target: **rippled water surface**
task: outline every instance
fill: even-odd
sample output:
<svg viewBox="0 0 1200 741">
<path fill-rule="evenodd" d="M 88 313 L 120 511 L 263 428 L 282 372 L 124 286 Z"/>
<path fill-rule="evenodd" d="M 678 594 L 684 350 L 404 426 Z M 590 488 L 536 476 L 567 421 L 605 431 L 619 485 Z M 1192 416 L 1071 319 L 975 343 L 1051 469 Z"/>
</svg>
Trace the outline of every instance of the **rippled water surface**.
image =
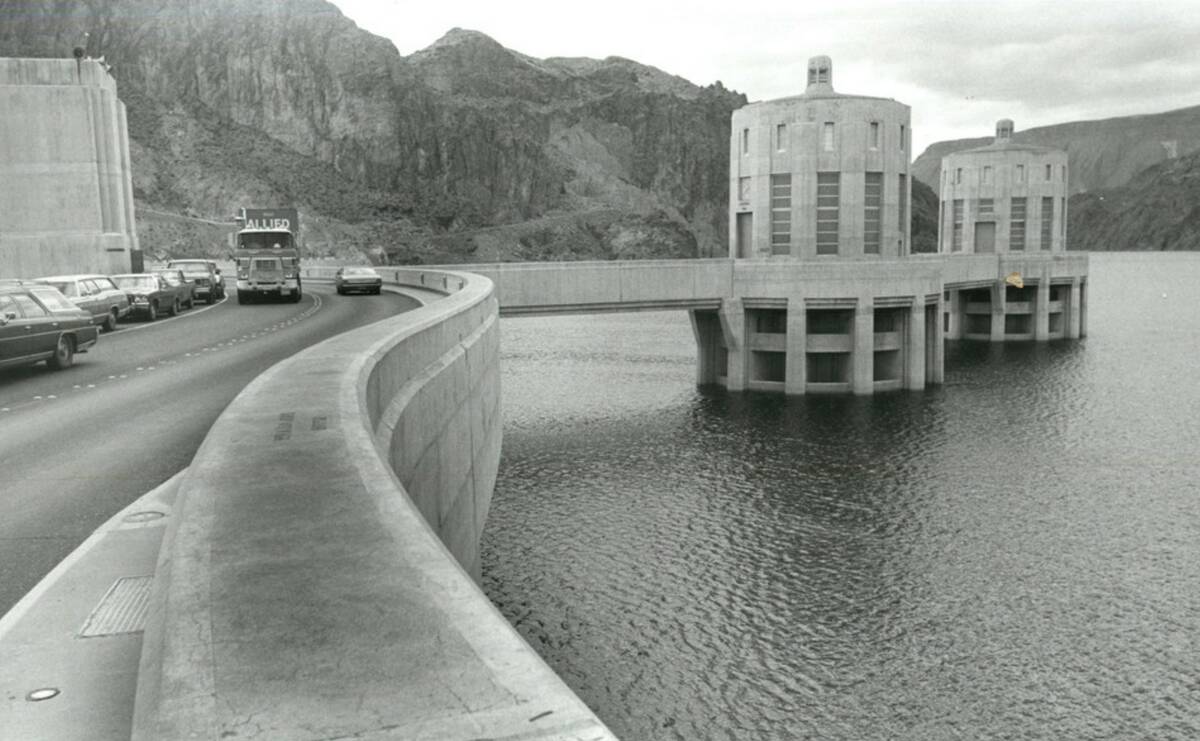
<svg viewBox="0 0 1200 741">
<path fill-rule="evenodd" d="M 1200 729 L 1200 255 L 1093 255 L 1086 340 L 1002 346 L 949 342 L 945 387 L 864 398 L 794 398 L 696 389 L 693 336 L 685 312 L 502 320 L 505 439 L 500 475 L 483 543 L 485 591 L 545 659 L 622 739 L 1198 739 Z"/>
</svg>

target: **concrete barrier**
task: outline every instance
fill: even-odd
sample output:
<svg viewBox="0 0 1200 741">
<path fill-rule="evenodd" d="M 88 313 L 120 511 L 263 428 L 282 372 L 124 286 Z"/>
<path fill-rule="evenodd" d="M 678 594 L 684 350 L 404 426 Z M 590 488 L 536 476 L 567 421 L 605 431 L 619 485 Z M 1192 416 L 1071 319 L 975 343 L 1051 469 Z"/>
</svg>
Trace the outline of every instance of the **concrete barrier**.
<svg viewBox="0 0 1200 741">
<path fill-rule="evenodd" d="M 527 645 L 478 589 L 478 538 L 489 504 L 500 452 L 498 309 L 492 283 L 483 277 L 438 270 L 382 270 L 387 282 L 443 291 L 447 297 L 411 312 L 332 338 L 278 364 L 247 386 L 215 423 L 181 484 L 176 517 L 162 550 L 139 671 L 134 739 L 231 738 L 317 739 L 358 737 L 420 739 L 516 738 L 612 739 L 611 733 Z"/>
</svg>

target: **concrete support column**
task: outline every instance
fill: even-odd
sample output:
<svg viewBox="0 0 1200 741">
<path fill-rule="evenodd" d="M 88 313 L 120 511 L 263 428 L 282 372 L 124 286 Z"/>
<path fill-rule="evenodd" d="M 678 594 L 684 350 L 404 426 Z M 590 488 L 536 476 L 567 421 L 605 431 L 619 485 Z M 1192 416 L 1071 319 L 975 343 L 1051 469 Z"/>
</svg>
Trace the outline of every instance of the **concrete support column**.
<svg viewBox="0 0 1200 741">
<path fill-rule="evenodd" d="M 954 340 L 958 340 L 962 339 L 963 330 L 962 326 L 964 322 L 962 300 L 962 292 L 957 290 L 950 291 L 948 317 L 949 315 L 949 325 L 945 335 L 945 339 Z M 940 317 L 938 321 L 942 321 Z"/>
<path fill-rule="evenodd" d="M 855 311 L 853 333 L 853 350 L 851 354 L 851 391 L 857 395 L 869 395 L 874 393 L 874 308 L 868 299 L 860 298 Z"/>
<path fill-rule="evenodd" d="M 720 353 L 721 324 L 716 312 L 692 310 L 688 312 L 697 346 L 696 385 L 709 385 L 718 383 L 719 379 L 718 364 Z"/>
<path fill-rule="evenodd" d="M 991 289 L 991 321 L 990 342 L 1003 342 L 1005 338 L 1005 322 L 1006 284 L 1001 280 L 993 283 Z"/>
<path fill-rule="evenodd" d="M 1049 312 L 1050 290 L 1050 280 L 1048 272 L 1044 272 L 1038 281 L 1035 305 L 1034 326 L 1034 341 L 1045 341 L 1049 339 Z"/>
<path fill-rule="evenodd" d="M 1079 336 L 1082 338 L 1087 336 L 1087 281 L 1081 279 L 1080 286 L 1079 313 L 1080 317 Z"/>
<path fill-rule="evenodd" d="M 924 296 L 916 296 L 907 317 L 904 343 L 905 347 L 904 357 L 905 361 L 904 388 L 912 390 L 920 390 L 925 387 L 926 373 L 926 316 Z"/>
<path fill-rule="evenodd" d="M 1067 320 L 1067 338 L 1072 339 L 1078 339 L 1080 336 L 1082 323 L 1080 315 L 1081 301 L 1081 282 L 1078 278 L 1074 278 L 1069 287 L 1069 304 Z"/>
<path fill-rule="evenodd" d="M 746 387 L 748 356 L 746 344 L 746 322 L 744 305 L 740 298 L 728 298 L 722 300 L 719 316 L 728 359 L 726 388 L 731 391 L 744 391 Z"/>
<path fill-rule="evenodd" d="M 943 300 L 940 293 L 932 321 L 927 327 L 926 342 L 931 345 L 931 351 L 927 355 L 927 365 L 926 372 L 927 384 L 944 384 L 944 374 L 945 340 L 943 329 Z"/>
<path fill-rule="evenodd" d="M 807 340 L 806 304 L 803 297 L 789 297 L 787 306 L 785 391 L 786 395 L 802 395 L 806 392 Z"/>
</svg>

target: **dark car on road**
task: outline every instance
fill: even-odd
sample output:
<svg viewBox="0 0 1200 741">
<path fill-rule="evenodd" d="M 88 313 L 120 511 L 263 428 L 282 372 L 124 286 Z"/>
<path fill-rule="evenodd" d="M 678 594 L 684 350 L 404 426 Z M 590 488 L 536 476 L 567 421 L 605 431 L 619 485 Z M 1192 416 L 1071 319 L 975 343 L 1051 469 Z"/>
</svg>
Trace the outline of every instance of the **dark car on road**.
<svg viewBox="0 0 1200 741">
<path fill-rule="evenodd" d="M 343 267 L 336 272 L 334 281 L 337 293 L 341 295 L 353 292 L 380 294 L 382 285 L 382 278 L 372 267 Z"/>
<path fill-rule="evenodd" d="M 111 276 L 115 284 L 127 293 L 131 302 L 133 315 L 142 316 L 152 322 L 164 313 L 173 316 L 179 313 L 186 299 L 190 300 L 191 286 L 178 284 L 174 285 L 164 276 L 154 273 L 137 273 Z"/>
<path fill-rule="evenodd" d="M 0 285 L 0 367 L 30 364 L 45 360 L 50 368 L 58 369 L 67 368 L 73 364 L 75 354 L 85 352 L 97 342 L 99 333 L 90 313 L 76 306 L 54 287 L 42 284 L 6 281 Z"/>
<path fill-rule="evenodd" d="M 114 330 L 118 320 L 127 316 L 130 311 L 130 305 L 125 293 L 115 286 L 108 276 L 91 274 L 65 275 L 45 277 L 34 279 L 38 282 L 53 286 L 75 305 L 91 314 L 94 323 L 99 325 L 106 331 Z"/>
<path fill-rule="evenodd" d="M 204 259 L 174 259 L 167 262 L 166 269 L 181 270 L 186 278 L 194 283 L 194 294 L 197 299 L 202 299 L 211 304 L 225 297 L 224 284 L 219 267 L 213 261 Z"/>
</svg>

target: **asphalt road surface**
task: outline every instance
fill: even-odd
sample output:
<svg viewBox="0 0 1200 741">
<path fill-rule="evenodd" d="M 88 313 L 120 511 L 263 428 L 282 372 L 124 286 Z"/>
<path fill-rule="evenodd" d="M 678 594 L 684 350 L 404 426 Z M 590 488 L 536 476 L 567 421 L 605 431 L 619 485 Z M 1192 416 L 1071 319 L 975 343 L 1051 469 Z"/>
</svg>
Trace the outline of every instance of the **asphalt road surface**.
<svg viewBox="0 0 1200 741">
<path fill-rule="evenodd" d="M 397 295 L 339 297 L 330 286 L 307 286 L 303 300 L 296 304 L 256 304 L 240 306 L 233 300 L 185 312 L 176 318 L 149 323 L 124 321 L 116 332 L 104 334 L 89 352 L 77 356 L 74 368 L 55 372 L 42 365 L 0 371 L 0 615 L 4 614 L 53 567 L 117 511 L 190 464 L 191 459 L 215 419 L 246 384 L 277 361 L 325 338 L 415 307 L 416 301 Z"/>
</svg>

